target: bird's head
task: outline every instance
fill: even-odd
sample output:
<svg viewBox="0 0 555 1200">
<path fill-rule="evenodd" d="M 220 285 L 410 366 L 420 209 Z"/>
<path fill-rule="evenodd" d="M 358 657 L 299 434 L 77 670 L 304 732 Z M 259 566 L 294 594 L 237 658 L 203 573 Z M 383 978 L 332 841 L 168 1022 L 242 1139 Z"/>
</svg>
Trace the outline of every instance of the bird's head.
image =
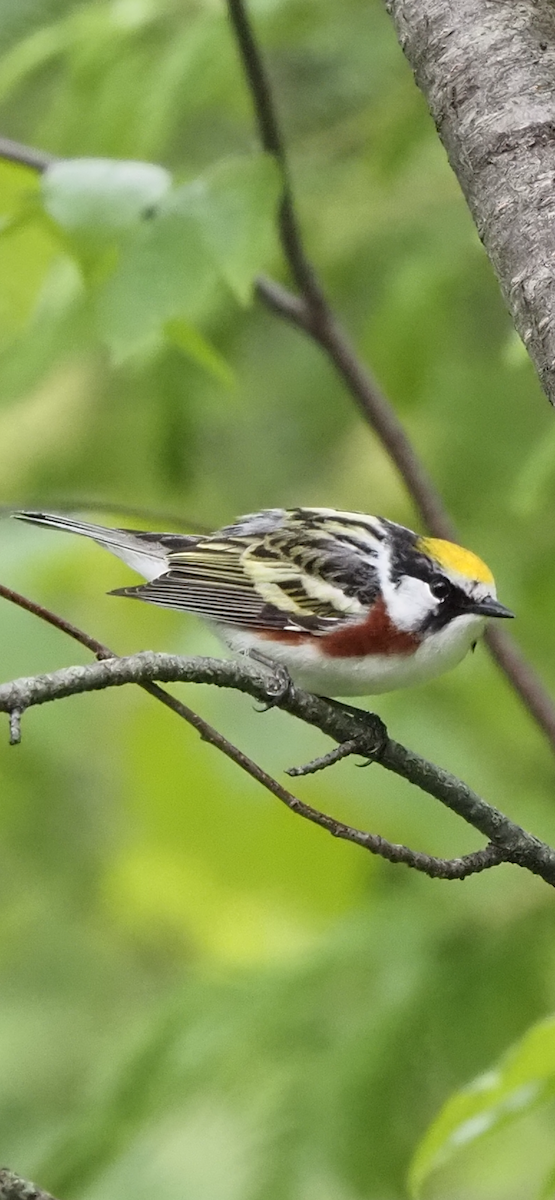
<svg viewBox="0 0 555 1200">
<path fill-rule="evenodd" d="M 390 522 L 389 537 L 385 540 L 382 564 L 382 587 L 384 600 L 390 617 L 398 628 L 425 636 L 443 630 L 453 622 L 463 622 L 479 636 L 487 618 L 510 618 L 515 615 L 498 601 L 493 575 L 485 563 L 474 553 L 448 541 L 418 536 Z"/>
</svg>

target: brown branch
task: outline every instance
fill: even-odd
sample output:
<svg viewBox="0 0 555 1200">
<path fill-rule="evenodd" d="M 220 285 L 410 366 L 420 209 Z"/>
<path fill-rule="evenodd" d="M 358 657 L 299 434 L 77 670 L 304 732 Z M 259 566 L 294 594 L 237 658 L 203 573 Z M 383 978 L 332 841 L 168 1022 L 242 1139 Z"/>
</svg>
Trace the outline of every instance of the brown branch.
<svg viewBox="0 0 555 1200">
<path fill-rule="evenodd" d="M 435 878 L 459 879 L 506 861 L 518 864 L 555 886 L 555 850 L 521 828 L 454 777 L 390 739 L 378 716 L 306 693 L 292 686 L 276 703 L 286 711 L 325 732 L 340 745 L 350 741 L 362 755 L 379 763 L 434 796 L 488 838 L 490 844 L 480 851 L 454 860 L 438 859 L 389 842 L 377 835 L 352 828 L 300 801 L 191 710 L 156 686 L 156 682 L 202 682 L 241 690 L 260 700 L 273 699 L 266 676 L 251 663 L 206 659 L 187 659 L 148 652 L 125 658 L 116 658 L 106 646 L 50 611 L 2 586 L 0 595 L 72 636 L 96 654 L 100 661 L 87 667 L 70 667 L 51 674 L 20 679 L 0 686 L 0 711 L 21 716 L 26 708 L 83 692 L 135 682 L 192 724 L 204 739 L 211 742 L 297 814 L 327 830 L 333 836 L 350 841 L 393 862 L 404 863 Z"/>
<path fill-rule="evenodd" d="M 23 1179 L 6 1168 L 0 1168 L 0 1200 L 54 1200 L 51 1194 L 46 1192 L 29 1181 Z"/>
<path fill-rule="evenodd" d="M 489 844 L 483 849 L 452 860 L 447 860 L 415 851 L 405 846 L 392 843 L 380 836 L 362 831 L 334 819 L 298 799 L 198 714 L 152 681 L 139 683 L 142 688 L 196 729 L 202 740 L 214 746 L 296 814 L 327 830 L 334 837 L 351 842 L 393 863 L 402 863 L 433 878 L 447 879 L 462 879 L 497 865 L 506 859 L 501 847 Z M 118 658 L 109 648 L 63 618 L 24 596 L 0 584 L 0 596 L 54 626 L 93 652 L 99 661 Z M 26 705 L 9 708 L 10 722 L 10 745 L 19 743 L 21 736 L 20 722 Z"/>
<path fill-rule="evenodd" d="M 292 295 L 277 284 L 264 278 L 258 279 L 257 294 L 270 309 L 307 333 L 327 355 L 348 388 L 360 412 L 384 446 L 431 533 L 438 537 L 457 540 L 455 528 L 426 469 L 415 452 L 391 404 L 381 391 L 336 318 L 304 249 L 303 239 L 296 216 L 289 179 L 287 174 L 284 201 L 288 215 L 287 235 L 280 222 L 282 249 L 303 298 Z M 271 87 L 243 0 L 228 0 L 228 7 L 251 94 L 262 143 L 284 166 L 286 159 Z M 499 630 L 489 629 L 485 636 L 491 654 L 555 750 L 555 704 L 539 678 L 509 635 Z M 403 24 L 402 8 L 412 10 L 415 27 L 424 26 L 419 0 L 386 0 L 388 7 L 399 14 L 399 22 Z M 439 0 L 447 21 L 451 19 L 452 5 L 446 0 Z M 552 238 L 554 226 L 552 208 L 544 205 L 545 219 L 549 219 Z M 491 21 L 495 21 L 499 5 L 488 0 Z M 553 55 L 555 59 L 555 21 L 551 13 L 550 21 L 553 32 Z M 467 6 L 481 7 L 483 0 L 465 0 Z M 543 179 L 551 181 L 555 166 Z M 459 18 L 462 30 L 465 24 L 462 9 Z M 545 276 L 545 254 L 542 249 L 542 268 Z M 505 12 L 507 23 L 511 24 L 512 14 Z M 432 8 L 437 0 L 430 0 L 427 7 Z M 549 7 L 545 0 L 540 0 L 545 10 Z M 545 327 L 542 332 L 543 341 L 548 334 Z M 446 75 L 446 85 L 450 86 L 450 77 Z M 551 327 L 555 330 L 555 314 Z M 546 89 L 546 104 L 550 94 Z"/>
</svg>

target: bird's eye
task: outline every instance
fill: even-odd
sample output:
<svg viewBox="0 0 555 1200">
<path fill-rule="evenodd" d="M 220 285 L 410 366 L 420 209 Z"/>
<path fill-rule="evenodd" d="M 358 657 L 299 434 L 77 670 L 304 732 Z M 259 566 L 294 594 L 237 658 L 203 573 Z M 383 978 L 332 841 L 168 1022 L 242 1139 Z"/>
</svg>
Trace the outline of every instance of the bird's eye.
<svg viewBox="0 0 555 1200">
<path fill-rule="evenodd" d="M 450 595 L 451 589 L 449 582 L 441 578 L 437 578 L 432 581 L 429 586 L 433 596 L 437 599 L 441 601 L 445 600 Z"/>
</svg>

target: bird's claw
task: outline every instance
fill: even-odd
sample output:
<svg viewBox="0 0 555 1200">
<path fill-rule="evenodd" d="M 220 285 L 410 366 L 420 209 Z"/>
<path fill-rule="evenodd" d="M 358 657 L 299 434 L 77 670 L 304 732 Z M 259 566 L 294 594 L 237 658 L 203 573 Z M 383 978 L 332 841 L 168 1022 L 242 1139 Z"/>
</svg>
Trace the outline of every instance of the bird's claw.
<svg viewBox="0 0 555 1200">
<path fill-rule="evenodd" d="M 280 664 L 271 663 L 269 678 L 265 684 L 266 695 L 267 699 L 263 704 L 255 708 L 257 712 L 265 712 L 279 704 L 288 694 L 293 685 L 291 677 L 287 668 Z"/>
</svg>

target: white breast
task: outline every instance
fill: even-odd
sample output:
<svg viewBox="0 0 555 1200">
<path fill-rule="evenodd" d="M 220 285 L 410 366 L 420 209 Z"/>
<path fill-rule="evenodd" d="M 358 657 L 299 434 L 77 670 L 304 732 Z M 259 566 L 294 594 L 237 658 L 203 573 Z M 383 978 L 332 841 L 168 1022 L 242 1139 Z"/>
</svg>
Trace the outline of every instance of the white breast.
<svg viewBox="0 0 555 1200">
<path fill-rule="evenodd" d="M 254 631 L 238 630 L 230 626 L 214 625 L 216 633 L 236 654 L 249 654 L 253 650 L 287 668 L 294 683 L 306 690 L 319 694 L 337 696 L 372 695 L 424 683 L 457 665 L 483 632 L 485 620 L 472 614 L 456 618 L 445 628 L 427 637 L 413 654 L 373 655 L 346 657 L 325 657 L 319 648 L 322 639 L 312 638 L 304 643 L 292 644 L 263 638 Z"/>
</svg>

